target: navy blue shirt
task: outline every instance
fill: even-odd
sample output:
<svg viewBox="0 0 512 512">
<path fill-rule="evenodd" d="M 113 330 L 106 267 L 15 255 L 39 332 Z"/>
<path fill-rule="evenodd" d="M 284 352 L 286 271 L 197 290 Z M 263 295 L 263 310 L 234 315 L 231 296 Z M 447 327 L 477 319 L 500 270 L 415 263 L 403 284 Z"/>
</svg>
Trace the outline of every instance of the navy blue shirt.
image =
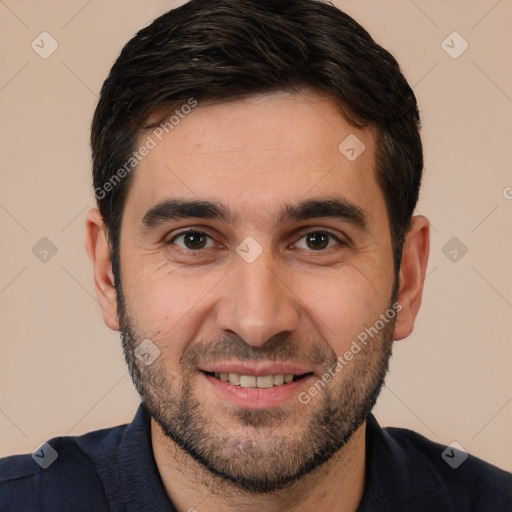
<svg viewBox="0 0 512 512">
<path fill-rule="evenodd" d="M 0 512 L 48 512 L 107 512 L 144 512 L 175 511 L 164 489 L 153 455 L 150 433 L 150 416 L 141 404 L 131 424 L 95 431 L 84 435 L 52 438 L 33 454 L 11 456 L 0 460 Z M 410 430 L 395 428 L 381 429 L 373 415 L 369 415 L 366 429 L 366 479 L 364 493 L 358 512 L 449 512 L 512 512 L 512 475 L 470 455 L 433 442 Z"/>
</svg>

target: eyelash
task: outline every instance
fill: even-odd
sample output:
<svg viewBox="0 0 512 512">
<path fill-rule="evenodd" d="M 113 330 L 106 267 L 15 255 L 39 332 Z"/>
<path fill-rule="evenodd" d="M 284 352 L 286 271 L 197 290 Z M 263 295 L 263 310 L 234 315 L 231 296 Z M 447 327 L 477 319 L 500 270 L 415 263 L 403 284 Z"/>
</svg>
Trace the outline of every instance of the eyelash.
<svg viewBox="0 0 512 512">
<path fill-rule="evenodd" d="M 309 235 L 314 234 L 325 234 L 336 241 L 338 245 L 325 249 L 315 250 L 309 249 L 308 252 L 316 254 L 319 253 L 325 253 L 329 252 L 336 247 L 339 246 L 343 247 L 348 245 L 348 243 L 342 240 L 332 232 L 324 229 L 316 229 L 303 234 L 299 239 L 300 240 Z M 166 246 L 174 245 L 174 243 L 178 238 L 188 234 L 196 234 L 208 237 L 208 238 L 213 239 L 208 233 L 194 229 L 190 229 L 179 232 L 169 240 L 165 242 Z M 186 255 L 197 256 L 204 255 L 205 251 L 210 248 L 194 250 L 178 247 L 178 250 L 188 253 Z"/>
</svg>

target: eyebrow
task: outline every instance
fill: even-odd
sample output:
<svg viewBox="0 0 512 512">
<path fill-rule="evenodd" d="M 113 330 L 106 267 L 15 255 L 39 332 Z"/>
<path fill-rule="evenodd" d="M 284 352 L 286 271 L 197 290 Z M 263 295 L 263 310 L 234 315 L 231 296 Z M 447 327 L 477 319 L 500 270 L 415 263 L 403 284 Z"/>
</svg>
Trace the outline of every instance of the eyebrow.
<svg viewBox="0 0 512 512">
<path fill-rule="evenodd" d="M 237 224 L 239 216 L 220 203 L 201 200 L 172 199 L 162 201 L 148 210 L 142 219 L 141 226 L 142 231 L 148 231 L 166 222 L 191 218 L 218 220 L 228 224 Z M 323 199 L 312 199 L 282 206 L 273 226 L 283 222 L 306 220 L 317 218 L 331 218 L 338 219 L 348 222 L 359 229 L 364 230 L 368 228 L 368 215 L 358 206 L 343 198 L 327 198 Z"/>
<path fill-rule="evenodd" d="M 227 223 L 236 223 L 237 217 L 220 203 L 198 200 L 190 200 L 174 199 L 172 200 L 164 200 L 148 210 L 145 214 L 142 220 L 142 230 L 150 230 L 165 222 L 189 218 L 195 218 L 217 220 Z"/>
<path fill-rule="evenodd" d="M 288 221 L 295 221 L 312 219 L 325 217 L 342 220 L 349 223 L 362 230 L 368 229 L 368 215 L 364 212 L 362 208 L 343 198 L 327 198 L 325 199 L 316 199 L 304 201 L 290 205 L 286 205 L 282 208 L 277 220 L 277 223 Z"/>
</svg>

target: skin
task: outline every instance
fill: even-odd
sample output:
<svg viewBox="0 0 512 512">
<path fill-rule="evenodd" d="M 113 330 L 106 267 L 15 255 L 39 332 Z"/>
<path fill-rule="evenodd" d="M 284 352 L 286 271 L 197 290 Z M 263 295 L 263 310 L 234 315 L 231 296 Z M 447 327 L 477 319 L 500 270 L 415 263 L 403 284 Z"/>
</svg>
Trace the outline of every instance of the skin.
<svg viewBox="0 0 512 512">
<path fill-rule="evenodd" d="M 359 404 L 354 382 L 369 389 L 373 373 L 386 356 L 378 347 L 387 341 L 402 339 L 411 334 L 420 304 L 429 251 L 429 224 L 423 216 L 414 217 L 404 248 L 397 295 L 401 308 L 387 334 L 363 351 L 305 406 L 296 396 L 307 389 L 351 346 L 353 339 L 389 308 L 394 279 L 391 241 L 384 197 L 375 179 L 375 134 L 372 128 L 357 129 L 346 122 L 331 100 L 307 91 L 255 96 L 234 102 L 200 105 L 174 128 L 138 165 L 124 209 L 120 246 L 122 285 L 128 323 L 120 321 L 103 221 L 96 208 L 87 213 L 87 249 L 94 268 L 95 287 L 107 326 L 114 330 L 129 330 L 137 344 L 148 337 L 161 352 L 154 364 L 146 367 L 131 358 L 155 409 L 164 409 L 164 399 L 187 391 L 196 400 L 195 418 L 211 439 L 223 439 L 214 447 L 219 457 L 238 461 L 242 472 L 244 457 L 260 475 L 279 462 L 272 457 L 285 445 L 303 455 L 299 440 L 316 422 L 322 406 L 346 395 L 346 404 Z M 345 443 L 324 463 L 301 478 L 269 493 L 245 490 L 210 471 L 166 435 L 161 425 L 153 419 L 151 429 L 154 456 L 165 488 L 177 510 L 241 510 L 250 507 L 260 511 L 329 510 L 356 511 L 364 489 L 365 455 L 365 422 L 357 426 Z M 297 363 L 314 374 L 297 385 L 292 397 L 270 408 L 227 401 L 193 364 L 202 368 L 210 361 L 234 361 L 241 358 L 241 345 L 251 356 L 249 363 L 256 368 L 272 360 Z M 175 198 L 220 202 L 238 216 L 237 222 L 203 219 L 169 220 L 149 230 L 140 225 L 145 213 L 161 201 Z M 367 222 L 364 230 L 345 219 L 327 217 L 275 223 L 282 205 L 310 199 L 323 199 L 341 196 L 364 212 Z M 192 255 L 183 238 L 165 246 L 184 228 L 194 228 L 212 237 L 204 248 Z M 349 134 L 356 134 L 367 149 L 354 161 L 349 161 L 337 148 Z M 241 258 L 235 249 L 250 235 L 263 250 L 251 264 Z M 305 234 L 330 232 L 346 245 L 330 238 L 328 247 L 314 251 Z M 270 349 L 272 340 L 280 340 L 291 350 L 285 360 Z M 234 358 L 226 347 L 214 353 L 219 341 L 233 340 Z M 239 447 L 250 439 L 256 457 Z"/>
</svg>

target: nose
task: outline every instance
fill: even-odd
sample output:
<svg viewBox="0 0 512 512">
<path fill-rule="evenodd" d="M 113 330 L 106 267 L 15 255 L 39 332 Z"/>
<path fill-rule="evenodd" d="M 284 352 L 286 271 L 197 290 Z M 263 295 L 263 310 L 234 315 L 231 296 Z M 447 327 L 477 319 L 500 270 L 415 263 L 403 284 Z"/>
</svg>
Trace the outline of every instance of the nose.
<svg viewBox="0 0 512 512">
<path fill-rule="evenodd" d="M 222 282 L 221 295 L 217 310 L 217 324 L 220 329 L 231 334 L 237 334 L 248 344 L 255 347 L 263 346 L 267 340 L 278 334 L 289 333 L 298 329 L 299 321 L 299 300 L 286 283 L 286 275 L 273 262 L 273 258 L 264 251 L 254 262 L 248 263 L 241 258 L 237 256 L 233 268 Z"/>
</svg>

